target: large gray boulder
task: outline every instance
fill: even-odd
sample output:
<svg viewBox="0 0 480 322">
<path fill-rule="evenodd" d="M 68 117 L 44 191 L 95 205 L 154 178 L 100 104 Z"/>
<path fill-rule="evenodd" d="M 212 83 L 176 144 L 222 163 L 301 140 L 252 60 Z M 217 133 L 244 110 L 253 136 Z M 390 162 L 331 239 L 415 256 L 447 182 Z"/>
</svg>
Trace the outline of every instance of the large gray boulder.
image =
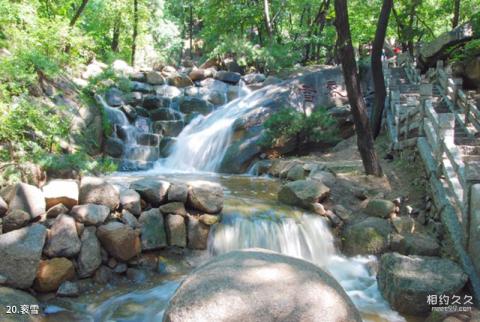
<svg viewBox="0 0 480 322">
<path fill-rule="evenodd" d="M 170 301 L 164 316 L 164 322 L 241 321 L 286 321 L 291 322 L 302 321 L 343 322 L 361 321 L 360 314 L 341 286 L 325 271 L 311 263 L 295 258 L 260 249 L 234 251 L 217 257 L 193 271 L 183 282 Z"/>
<path fill-rule="evenodd" d="M 60 215 L 55 220 L 49 232 L 44 252 L 48 257 L 75 257 L 80 251 L 81 245 L 76 226 L 75 219 L 68 215 Z"/>
<path fill-rule="evenodd" d="M 103 223 L 106 219 L 110 213 L 110 209 L 106 206 L 103 205 L 89 204 L 74 206 L 71 211 L 71 214 L 77 221 L 86 225 L 98 225 Z"/>
<path fill-rule="evenodd" d="M 156 207 L 165 202 L 167 198 L 167 193 L 171 183 L 165 181 L 154 179 L 148 178 L 138 180 L 131 183 L 130 188 L 138 192 L 142 198 L 153 206 Z"/>
<path fill-rule="evenodd" d="M 165 217 L 166 224 L 165 226 L 167 235 L 168 243 L 171 246 L 186 247 L 187 243 L 187 235 L 185 222 L 185 218 L 180 215 L 170 214 Z"/>
<path fill-rule="evenodd" d="M 386 253 L 381 258 L 377 277 L 379 288 L 382 294 L 388 301 L 393 308 L 401 313 L 413 315 L 423 315 L 432 312 L 427 300 L 428 295 L 444 295 L 451 298 L 454 294 L 458 295 L 463 288 L 467 280 L 467 276 L 457 264 L 450 260 L 436 257 L 418 256 L 406 256 L 395 253 Z"/>
<path fill-rule="evenodd" d="M 37 217 L 45 213 L 46 209 L 46 204 L 44 196 L 41 190 L 36 187 L 35 186 L 23 183 L 18 183 L 15 187 L 11 200 L 9 204 L 9 210 L 18 209 L 22 210 L 29 213 L 33 218 Z"/>
<path fill-rule="evenodd" d="M 193 249 L 203 250 L 207 249 L 208 242 L 208 238 L 210 227 L 202 222 L 195 216 L 188 216 L 188 227 L 187 231 L 188 241 L 188 248 Z"/>
<path fill-rule="evenodd" d="M 34 322 L 38 321 L 37 316 L 33 315 L 21 314 L 12 314 L 7 313 L 7 306 L 16 307 L 19 311 L 21 306 L 26 304 L 31 305 L 35 305 L 39 306 L 39 303 L 35 297 L 26 292 L 6 287 L 0 286 L 0 307 L 3 309 L 0 309 L 0 321 L 5 322 Z M 41 312 L 39 309 L 39 315 Z"/>
<path fill-rule="evenodd" d="M 321 182 L 317 181 L 309 180 L 297 180 L 286 184 L 282 187 L 278 194 L 278 199 L 282 202 L 289 205 L 303 207 L 301 208 L 312 209 L 312 204 L 315 203 L 321 202 L 327 198 L 330 193 L 330 189 Z"/>
<path fill-rule="evenodd" d="M 47 233 L 46 229 L 43 225 L 35 224 L 34 225 L 0 235 L 0 275 L 6 277 L 5 284 L 16 288 L 20 288 L 24 289 L 30 287 L 35 279 Z"/>
<path fill-rule="evenodd" d="M 381 254 L 387 250 L 389 246 L 389 239 L 392 229 L 388 221 L 384 219 L 374 217 L 370 217 L 366 219 L 348 224 L 343 231 L 342 239 L 343 241 L 343 249 L 344 253 L 350 256 L 359 255 L 375 254 L 376 255 Z"/>
<path fill-rule="evenodd" d="M 127 261 L 140 253 L 141 249 L 138 237 L 135 232 L 130 226 L 117 222 L 111 222 L 107 224 L 100 226 L 97 230 L 96 234 L 101 244 L 107 251 L 110 255 L 121 261 Z"/>
<path fill-rule="evenodd" d="M 79 277 L 83 278 L 91 276 L 95 271 L 102 263 L 101 255 L 101 251 L 100 244 L 96 236 L 96 227 L 86 227 L 82 234 L 81 241 L 81 247 L 79 255 L 77 259 L 77 268 Z"/>
<path fill-rule="evenodd" d="M 107 182 L 101 178 L 93 177 L 83 177 L 81 181 L 80 187 L 79 204 L 86 204 L 90 203 L 93 204 L 104 205 L 110 208 L 110 210 L 114 210 L 119 204 L 119 193 L 117 189 L 111 184 Z"/>
<path fill-rule="evenodd" d="M 74 180 L 64 180 L 58 179 L 49 181 L 42 189 L 45 197 L 47 209 L 49 209 L 55 205 L 62 204 L 70 209 L 74 206 L 78 204 L 79 194 L 79 190 L 78 183 Z"/>
<path fill-rule="evenodd" d="M 126 189 L 120 192 L 120 203 L 123 209 L 127 210 L 131 213 L 136 216 L 139 216 L 141 212 L 141 200 L 140 195 L 134 190 L 130 189 Z"/>
<path fill-rule="evenodd" d="M 139 222 L 141 226 L 141 234 L 142 250 L 152 250 L 160 248 L 167 246 L 166 235 L 164 224 L 164 219 L 162 214 L 158 208 L 153 208 L 149 210 L 142 213 L 139 218 Z"/>
<path fill-rule="evenodd" d="M 188 199 L 188 205 L 193 209 L 209 213 L 218 213 L 222 210 L 223 206 L 224 196 L 222 187 L 219 184 L 206 181 L 193 181 L 188 183 L 189 188 Z"/>
</svg>

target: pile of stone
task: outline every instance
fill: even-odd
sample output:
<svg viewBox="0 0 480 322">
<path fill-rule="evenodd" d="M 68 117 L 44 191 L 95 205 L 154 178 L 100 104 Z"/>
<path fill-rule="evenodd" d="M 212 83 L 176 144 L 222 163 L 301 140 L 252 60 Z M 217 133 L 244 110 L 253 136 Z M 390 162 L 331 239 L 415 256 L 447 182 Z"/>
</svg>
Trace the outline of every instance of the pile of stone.
<svg viewBox="0 0 480 322">
<path fill-rule="evenodd" d="M 113 273 L 129 275 L 137 264 L 141 253 L 168 247 L 198 249 L 206 249 L 210 226 L 218 222 L 223 205 L 223 188 L 215 183 L 200 181 L 185 183 L 175 183 L 154 179 L 141 179 L 131 183 L 129 189 L 121 188 L 97 177 L 83 177 L 79 183 L 73 180 L 52 180 L 41 188 L 23 183 L 5 187 L 0 192 L 0 285 L 21 289 L 32 289 L 37 292 L 56 292 L 60 295 L 78 295 L 76 281 L 90 277 L 97 281 L 106 281 L 104 277 Z"/>
</svg>

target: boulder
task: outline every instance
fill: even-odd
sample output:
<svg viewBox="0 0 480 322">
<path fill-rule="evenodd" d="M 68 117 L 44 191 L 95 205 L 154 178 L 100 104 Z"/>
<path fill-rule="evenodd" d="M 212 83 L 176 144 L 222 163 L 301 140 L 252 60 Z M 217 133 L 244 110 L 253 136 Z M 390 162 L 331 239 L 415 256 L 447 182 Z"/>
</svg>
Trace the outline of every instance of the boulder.
<svg viewBox="0 0 480 322">
<path fill-rule="evenodd" d="M 157 95 L 147 95 L 145 96 L 144 96 L 142 105 L 145 109 L 149 110 L 153 110 L 161 108 L 168 108 L 170 104 L 170 100 L 169 98 L 165 98 Z"/>
<path fill-rule="evenodd" d="M 416 233 L 418 234 L 407 233 L 402 235 L 396 234 L 392 237 L 391 244 L 391 250 L 398 253 L 406 255 L 436 256 L 440 256 L 440 246 L 436 239 L 426 234 Z"/>
<path fill-rule="evenodd" d="M 186 216 L 187 213 L 183 202 L 169 202 L 159 207 L 160 212 L 164 214 L 175 214 L 183 216 Z"/>
<path fill-rule="evenodd" d="M 0 321 L 5 322 L 36 322 L 39 320 L 37 315 L 31 315 L 13 314 L 7 313 L 7 306 L 16 307 L 19 312 L 20 310 L 20 306 L 28 304 L 29 306 L 35 306 L 39 308 L 40 304 L 36 298 L 26 292 L 6 287 L 0 286 L 0 307 L 3 309 L 0 309 Z M 38 312 L 40 314 L 42 313 L 39 309 Z"/>
<path fill-rule="evenodd" d="M 228 96 L 223 93 L 218 91 L 212 91 L 206 96 L 207 101 L 216 106 L 218 106 L 222 105 L 226 103 L 228 98 L 226 97 Z"/>
<path fill-rule="evenodd" d="M 396 253 L 386 253 L 380 258 L 379 268 L 377 277 L 379 289 L 384 297 L 389 302 L 393 309 L 403 314 L 416 315 L 426 315 L 432 311 L 427 301 L 428 295 L 444 295 L 450 298 L 454 295 L 459 295 L 467 281 L 467 276 L 457 264 L 450 260 L 436 257 L 418 256 L 406 256 Z"/>
<path fill-rule="evenodd" d="M 145 73 L 146 82 L 152 85 L 161 85 L 165 84 L 165 79 L 160 72 L 156 71 L 149 71 Z"/>
<path fill-rule="evenodd" d="M 220 221 L 220 217 L 216 215 L 204 214 L 203 214 L 199 216 L 199 221 L 208 226 L 214 225 Z"/>
<path fill-rule="evenodd" d="M 206 181 L 193 181 L 188 183 L 189 188 L 188 199 L 188 205 L 194 209 L 197 210 L 208 213 L 218 213 L 222 210 L 224 198 L 223 189 L 219 184 Z"/>
<path fill-rule="evenodd" d="M 222 81 L 226 83 L 233 84 L 233 85 L 237 84 L 240 80 L 241 78 L 241 74 L 236 72 L 222 71 L 218 71 L 215 75 L 215 79 Z"/>
<path fill-rule="evenodd" d="M 317 181 L 309 180 L 299 180 L 284 184 L 278 194 L 278 199 L 282 202 L 289 205 L 303 207 L 301 208 L 311 209 L 313 203 L 321 202 L 327 198 L 330 193 L 330 189 L 321 182 Z"/>
<path fill-rule="evenodd" d="M 249 134 L 254 136 L 245 139 L 237 141 L 231 144 L 228 148 L 224 156 L 220 165 L 220 171 L 226 173 L 243 173 L 247 171 L 251 163 L 261 152 L 261 135 L 255 135 L 256 131 L 251 131 L 253 132 Z"/>
<path fill-rule="evenodd" d="M 192 249 L 196 249 L 203 250 L 207 249 L 208 242 L 208 238 L 210 227 L 201 222 L 197 217 L 188 215 L 188 220 L 187 232 L 188 240 L 188 248 Z"/>
<path fill-rule="evenodd" d="M 6 214 L 8 210 L 8 206 L 4 199 L 1 196 L 0 198 L 0 217 L 2 217 Z"/>
<path fill-rule="evenodd" d="M 78 221 L 87 225 L 99 225 L 103 223 L 106 219 L 110 213 L 110 209 L 106 206 L 103 205 L 89 204 L 74 206 L 71 211 L 71 215 Z"/>
<path fill-rule="evenodd" d="M 77 283 L 68 281 L 66 281 L 61 284 L 56 293 L 57 296 L 70 297 L 76 297 L 80 295 L 80 289 Z"/>
<path fill-rule="evenodd" d="M 142 82 L 146 81 L 146 77 L 145 73 L 141 71 L 136 71 L 134 70 L 128 75 L 130 80 L 135 81 Z"/>
<path fill-rule="evenodd" d="M 192 81 L 196 82 L 197 81 L 201 81 L 209 77 L 213 77 L 213 73 L 212 70 L 208 69 L 198 68 L 200 69 L 195 69 L 189 73 L 189 77 Z"/>
<path fill-rule="evenodd" d="M 389 215 L 395 211 L 395 205 L 392 201 L 381 199 L 373 199 L 368 201 L 367 207 L 365 209 L 365 213 L 369 215 L 370 216 L 374 216 L 382 218 L 389 218 Z"/>
<path fill-rule="evenodd" d="M 5 284 L 17 288 L 25 289 L 31 286 L 35 278 L 40 260 L 47 233 L 45 226 L 38 224 L 37 224 L 0 235 L 0 275 L 6 277 Z"/>
<path fill-rule="evenodd" d="M 15 185 L 11 199 L 9 203 L 9 210 L 19 209 L 24 211 L 30 214 L 33 219 L 45 213 L 46 209 L 46 204 L 44 196 L 42 191 L 35 186 L 23 183 L 20 183 Z"/>
<path fill-rule="evenodd" d="M 41 260 L 33 287 L 37 292 L 51 292 L 57 290 L 62 283 L 75 277 L 75 270 L 74 266 L 72 262 L 66 258 L 60 257 L 62 258 L 55 258 L 48 260 Z"/>
<path fill-rule="evenodd" d="M 155 89 L 156 94 L 162 96 L 172 98 L 178 97 L 182 95 L 184 93 L 180 89 L 174 86 L 163 85 L 161 86 L 156 86 Z"/>
<path fill-rule="evenodd" d="M 119 193 L 115 187 L 101 178 L 91 177 L 83 177 L 81 181 L 80 187 L 79 204 L 86 204 L 90 203 L 93 204 L 104 205 L 110 208 L 110 210 L 114 210 L 119 204 Z"/>
<path fill-rule="evenodd" d="M 46 214 L 47 219 L 50 219 L 58 217 L 61 214 L 65 214 L 69 213 L 69 209 L 64 205 L 62 204 L 58 204 L 48 209 L 48 210 Z"/>
<path fill-rule="evenodd" d="M 184 127 L 184 121 L 178 120 L 172 120 L 170 121 L 158 121 L 154 123 L 154 130 L 155 132 L 164 136 L 168 136 L 173 137 L 178 136 L 182 131 Z"/>
<path fill-rule="evenodd" d="M 117 222 L 112 222 L 101 226 L 97 230 L 97 236 L 100 241 L 102 246 L 106 249 L 109 254 L 119 260 L 123 261 L 127 261 L 139 254 L 141 250 L 136 233 L 132 228 L 124 224 Z"/>
<path fill-rule="evenodd" d="M 101 247 L 96 235 L 96 227 L 86 227 L 83 232 L 81 239 L 81 247 L 80 252 L 77 259 L 77 266 L 78 274 L 80 278 L 85 278 L 93 275 L 93 274 L 102 263 L 101 254 Z"/>
<path fill-rule="evenodd" d="M 132 92 L 151 93 L 155 91 L 153 87 L 149 84 L 141 82 L 133 81 L 131 81 L 130 84 L 130 89 Z"/>
<path fill-rule="evenodd" d="M 343 232 L 343 249 L 344 253 L 350 256 L 372 254 L 378 255 L 386 251 L 389 245 L 389 237 L 391 233 L 391 227 L 388 221 L 384 219 L 373 217 L 368 218 L 358 222 L 354 222 L 346 226 Z"/>
<path fill-rule="evenodd" d="M 106 103 L 110 106 L 114 107 L 118 107 L 122 105 L 123 105 L 123 92 L 117 88 L 113 87 L 111 87 L 106 91 L 105 96 Z"/>
<path fill-rule="evenodd" d="M 135 108 L 130 105 L 123 105 L 121 108 L 122 111 L 127 117 L 130 121 L 134 121 L 137 118 L 138 114 L 136 108 Z"/>
<path fill-rule="evenodd" d="M 171 108 L 166 107 L 168 108 L 162 107 L 164 108 L 159 108 L 155 109 L 150 112 L 150 116 L 151 120 L 157 123 L 156 121 L 170 121 L 181 120 L 183 115 L 179 112 Z"/>
<path fill-rule="evenodd" d="M 187 243 L 187 236 L 185 220 L 184 216 L 172 214 L 166 215 L 166 229 L 168 244 L 171 246 L 186 247 Z"/>
<path fill-rule="evenodd" d="M 47 210 L 56 205 L 62 204 L 70 209 L 74 206 L 78 204 L 79 194 L 79 188 L 77 182 L 73 180 L 62 180 L 58 179 L 49 181 L 42 189 L 45 197 Z"/>
<path fill-rule="evenodd" d="M 126 189 L 120 192 L 120 205 L 123 207 L 121 208 L 128 211 L 132 214 L 136 216 L 139 216 L 141 212 L 141 200 L 140 196 L 135 190 L 131 189 Z"/>
<path fill-rule="evenodd" d="M 44 252 L 48 257 L 74 257 L 80 252 L 81 244 L 74 219 L 68 215 L 60 215 L 55 220 L 49 232 Z"/>
<path fill-rule="evenodd" d="M 94 278 L 93 278 L 96 283 L 101 284 L 106 284 L 111 280 L 113 275 L 112 271 L 113 270 L 108 267 L 103 265 L 95 272 Z"/>
<path fill-rule="evenodd" d="M 184 184 L 178 183 L 173 183 L 170 187 L 168 191 L 167 197 L 168 201 L 177 201 L 182 203 L 186 203 L 187 202 L 188 194 L 188 186 Z"/>
<path fill-rule="evenodd" d="M 123 209 L 125 210 L 122 210 L 122 214 L 121 221 L 125 224 L 135 229 L 136 228 L 140 226 L 140 225 L 136 217 L 131 213 L 127 210 Z"/>
<path fill-rule="evenodd" d="M 287 179 L 292 181 L 301 180 L 305 179 L 305 172 L 304 168 L 302 164 L 295 164 L 287 173 Z"/>
<path fill-rule="evenodd" d="M 18 209 L 14 209 L 10 211 L 9 211 L 5 217 L 3 219 L 3 232 L 7 232 L 25 227 L 33 218 L 30 214 L 22 210 Z"/>
<path fill-rule="evenodd" d="M 391 218 L 391 222 L 396 232 L 401 234 L 406 233 L 413 233 L 415 230 L 415 225 L 416 221 L 412 218 L 409 216 L 401 216 L 399 217 L 395 217 Z"/>
<path fill-rule="evenodd" d="M 152 250 L 161 248 L 167 246 L 166 236 L 164 224 L 164 220 L 163 216 L 157 207 L 150 210 L 142 213 L 139 218 L 139 222 L 141 226 L 141 236 L 142 250 Z"/>
<path fill-rule="evenodd" d="M 191 79 L 186 75 L 181 73 L 178 73 L 168 77 L 168 84 L 175 87 L 182 88 L 194 85 Z"/>
<path fill-rule="evenodd" d="M 124 95 L 124 99 L 125 103 L 136 107 L 139 105 L 141 105 L 143 100 L 143 96 L 141 92 L 131 92 Z"/>
<path fill-rule="evenodd" d="M 250 84 L 265 82 L 266 77 L 264 74 L 258 73 L 253 73 L 243 76 L 244 83 L 248 85 Z"/>
<path fill-rule="evenodd" d="M 136 138 L 137 144 L 144 146 L 147 146 L 158 147 L 160 142 L 161 137 L 162 136 L 157 134 L 151 133 L 140 133 L 142 134 L 138 134 Z"/>
<path fill-rule="evenodd" d="M 116 158 L 121 158 L 124 152 L 124 144 L 122 140 L 118 138 L 114 137 L 109 137 L 105 140 L 104 149 L 105 153 L 106 153 L 110 156 Z"/>
<path fill-rule="evenodd" d="M 253 249 L 249 250 L 235 251 L 216 257 L 192 272 L 182 283 L 175 293 L 165 311 L 164 321 L 169 322 L 235 321 L 319 321 L 326 322 L 361 321 L 360 315 L 353 303 L 337 281 L 328 273 L 310 262 L 265 250 Z"/>
<path fill-rule="evenodd" d="M 130 188 L 138 192 L 144 200 L 151 204 L 152 206 L 157 207 L 161 204 L 165 202 L 167 197 L 167 193 L 170 186 L 169 182 L 151 178 L 137 180 L 131 183 Z"/>
<path fill-rule="evenodd" d="M 181 112 L 184 113 L 189 114 L 195 112 L 202 113 L 200 114 L 206 115 L 213 111 L 213 105 L 207 101 L 203 99 L 195 97 L 182 97 L 184 98 L 180 101 L 180 105 L 179 107 Z"/>
</svg>

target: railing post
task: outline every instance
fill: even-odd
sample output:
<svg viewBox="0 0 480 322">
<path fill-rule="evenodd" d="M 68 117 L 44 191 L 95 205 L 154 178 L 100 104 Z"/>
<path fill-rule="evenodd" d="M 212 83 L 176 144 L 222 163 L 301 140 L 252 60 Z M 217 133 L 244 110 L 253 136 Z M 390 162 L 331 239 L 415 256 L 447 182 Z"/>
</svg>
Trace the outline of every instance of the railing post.
<svg viewBox="0 0 480 322">
<path fill-rule="evenodd" d="M 443 147 L 444 145 L 449 146 L 454 143 L 454 137 L 455 115 L 452 113 L 442 113 L 438 115 L 438 120 L 439 126 L 437 136 L 438 140 L 435 158 L 438 162 L 437 173 L 437 177 L 441 177 L 442 173 L 443 161 L 445 152 Z"/>
<path fill-rule="evenodd" d="M 420 117 L 421 125 L 419 128 L 419 133 L 420 137 L 425 135 L 424 130 L 424 118 L 426 117 L 425 108 L 425 103 L 427 100 L 431 100 L 433 95 L 433 84 L 427 83 L 422 83 L 419 88 L 420 94 Z"/>
</svg>

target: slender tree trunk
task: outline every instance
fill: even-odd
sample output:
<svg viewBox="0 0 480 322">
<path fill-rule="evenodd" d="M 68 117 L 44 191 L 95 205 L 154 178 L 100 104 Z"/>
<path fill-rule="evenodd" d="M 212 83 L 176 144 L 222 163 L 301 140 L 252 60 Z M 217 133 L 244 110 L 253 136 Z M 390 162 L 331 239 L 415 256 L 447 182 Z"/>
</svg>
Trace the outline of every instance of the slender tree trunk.
<svg viewBox="0 0 480 322">
<path fill-rule="evenodd" d="M 120 27 L 120 16 L 118 16 L 114 23 L 112 37 L 111 50 L 114 52 L 118 52 L 119 48 Z"/>
<path fill-rule="evenodd" d="M 384 0 L 383 3 L 378 21 L 374 40 L 372 48 L 371 63 L 375 95 L 374 107 L 372 115 L 372 130 L 374 139 L 379 135 L 381 128 L 382 117 L 386 95 L 386 90 L 385 86 L 382 62 L 382 52 L 384 44 L 391 9 L 393 5 L 393 0 Z"/>
<path fill-rule="evenodd" d="M 350 105 L 352 109 L 357 137 L 357 145 L 362 159 L 366 174 L 378 176 L 382 176 L 382 170 L 377 156 L 374 147 L 372 134 L 360 85 L 351 37 L 346 0 L 335 0 L 336 26 L 338 37 L 338 48 L 342 63 L 342 68 L 348 96 Z"/>
<path fill-rule="evenodd" d="M 461 0 L 454 0 L 454 15 L 452 21 L 452 29 L 457 27 L 459 22 L 460 14 L 460 8 Z"/>
<path fill-rule="evenodd" d="M 270 11 L 269 2 L 268 0 L 264 0 L 263 2 L 264 6 L 264 20 L 267 33 L 270 38 L 271 38 L 273 34 L 273 30 L 270 18 Z"/>
<path fill-rule="evenodd" d="M 189 12 L 189 36 L 190 54 L 190 59 L 193 60 L 193 6 L 191 2 L 190 1 Z"/>
<path fill-rule="evenodd" d="M 131 64 L 133 67 L 135 63 L 136 47 L 136 41 L 138 33 L 138 0 L 134 0 L 134 11 L 133 15 L 134 19 L 133 30 L 132 40 L 131 53 Z"/>
<path fill-rule="evenodd" d="M 73 27 L 81 15 L 85 8 L 89 0 L 82 0 L 82 2 L 75 13 L 75 14 L 72 18 L 70 22 L 70 27 Z"/>
</svg>

